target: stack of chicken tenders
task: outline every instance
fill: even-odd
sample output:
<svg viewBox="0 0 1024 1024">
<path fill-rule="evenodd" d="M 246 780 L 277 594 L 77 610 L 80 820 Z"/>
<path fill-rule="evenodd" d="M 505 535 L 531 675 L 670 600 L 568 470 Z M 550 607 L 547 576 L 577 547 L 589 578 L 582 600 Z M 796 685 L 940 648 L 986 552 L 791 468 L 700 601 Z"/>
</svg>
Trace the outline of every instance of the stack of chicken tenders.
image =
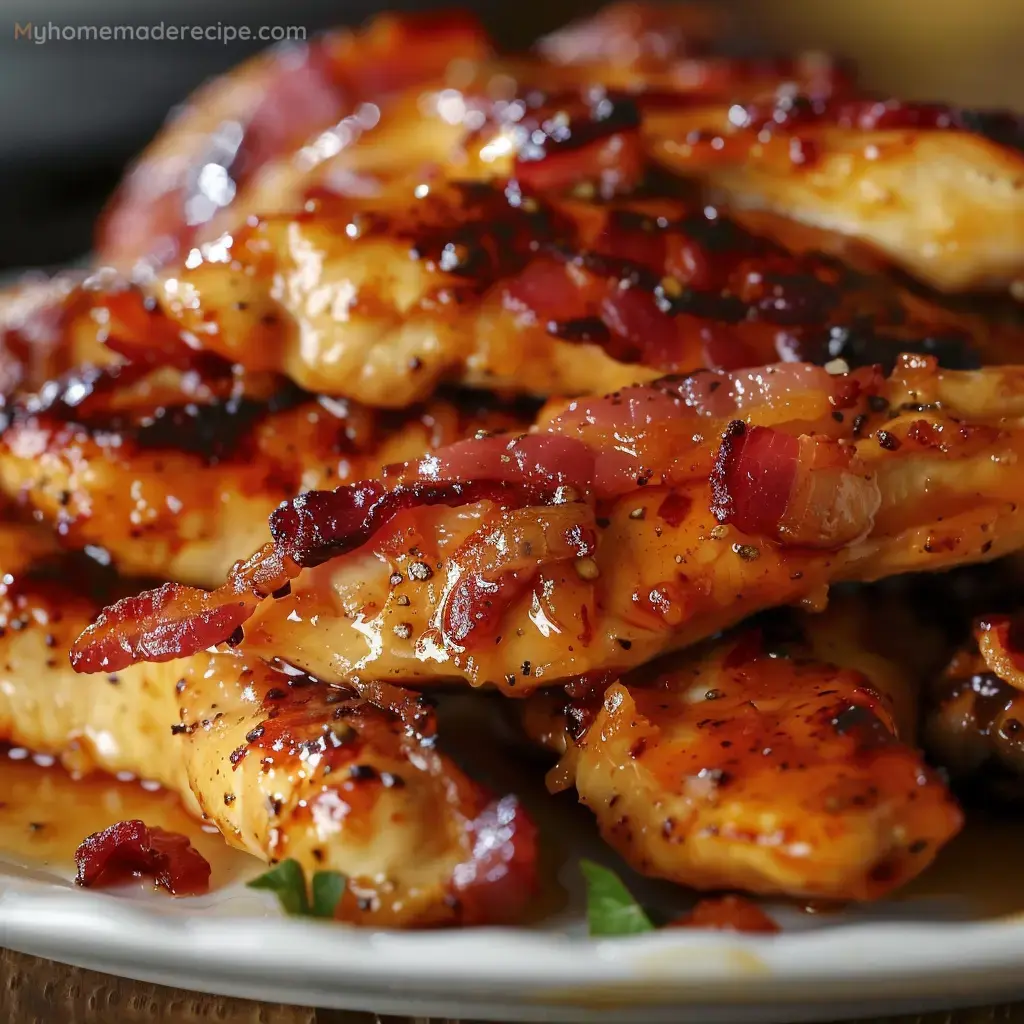
<svg viewBox="0 0 1024 1024">
<path fill-rule="evenodd" d="M 491 791 L 450 757 L 434 706 L 452 692 L 498 693 L 527 738 L 556 752 L 549 788 L 575 788 L 608 842 L 638 872 L 696 889 L 846 901 L 878 899 L 918 875 L 964 824 L 955 789 L 1012 801 L 1024 792 L 1024 620 L 1015 618 L 1024 522 L 1024 123 L 1014 115 L 871 96 L 848 67 L 814 53 L 782 59 L 728 57 L 728 36 L 700 9 L 614 5 L 507 55 L 465 16 L 393 17 L 259 56 L 194 94 L 130 170 L 100 222 L 92 269 L 25 283 L 2 296 L 0 739 L 84 770 L 132 774 L 172 789 L 234 848 L 344 878 L 334 917 L 375 928 L 516 923 L 532 910 L 543 838 L 516 795 Z"/>
</svg>

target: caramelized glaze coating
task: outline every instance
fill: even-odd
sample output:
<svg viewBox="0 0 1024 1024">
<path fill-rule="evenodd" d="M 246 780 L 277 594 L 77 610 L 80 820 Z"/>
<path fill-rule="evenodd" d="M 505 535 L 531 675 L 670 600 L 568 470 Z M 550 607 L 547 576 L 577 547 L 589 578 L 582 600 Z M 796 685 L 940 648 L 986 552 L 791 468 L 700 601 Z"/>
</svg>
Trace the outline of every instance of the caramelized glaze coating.
<svg viewBox="0 0 1024 1024">
<path fill-rule="evenodd" d="M 303 47 L 282 48 L 256 57 L 199 90 L 172 118 L 130 172 L 102 221 L 97 248 L 102 259 L 124 267 L 144 258 L 152 265 L 185 254 L 191 244 L 210 240 L 243 224 L 249 215 L 301 211 L 307 198 L 323 193 L 366 197 L 440 178 L 493 177 L 486 167 L 478 169 L 464 142 L 490 119 L 499 125 L 516 119 L 516 103 L 534 100 L 539 91 L 554 95 L 600 86 L 629 93 L 651 91 L 688 100 L 753 97 L 785 80 L 826 95 L 843 76 L 820 56 L 779 61 L 725 59 L 709 53 L 717 19 L 701 13 L 624 2 L 542 39 L 533 53 L 494 58 L 481 27 L 462 15 L 388 15 L 374 19 L 364 31 L 330 33 Z"/>
<path fill-rule="evenodd" d="M 611 206 L 571 202 L 510 201 L 506 192 L 492 186 L 440 185 L 419 198 L 407 196 L 380 201 L 323 199 L 307 213 L 266 217 L 201 250 L 191 265 L 160 281 L 156 296 L 169 317 L 209 349 L 258 371 L 283 372 L 304 387 L 384 406 L 404 405 L 427 396 L 439 381 L 456 379 L 473 386 L 540 394 L 599 393 L 664 374 L 706 367 L 731 369 L 784 360 L 892 364 L 900 351 L 932 353 L 961 368 L 1013 355 L 1024 337 L 1024 328 L 965 317 L 910 293 L 882 276 L 856 273 L 829 256 L 786 249 L 699 205 L 676 200 L 621 201 Z"/>
<path fill-rule="evenodd" d="M 390 407 L 422 400 L 441 379 L 537 393 L 594 393 L 702 365 L 730 368 L 856 349 L 865 335 L 938 352 L 958 326 L 938 309 L 914 316 L 901 289 L 889 280 L 856 281 L 823 257 L 780 252 L 724 219 L 704 194 L 689 204 L 679 197 L 709 186 L 742 212 L 762 207 L 865 243 L 897 267 L 943 289 L 1006 288 L 1018 278 L 1022 228 L 1020 128 L 1009 116 L 863 101 L 837 69 L 818 61 L 772 63 L 697 56 L 705 32 L 687 33 L 685 18 L 620 7 L 545 41 L 534 55 L 487 62 L 480 39 L 464 26 L 426 35 L 423 60 L 398 74 L 391 46 L 409 33 L 393 24 L 375 44 L 349 44 L 336 68 L 329 38 L 312 74 L 320 85 L 340 74 L 346 103 L 358 90 L 348 61 L 380 70 L 379 79 L 411 78 L 414 86 L 333 124 L 315 102 L 284 127 L 279 110 L 295 84 L 270 57 L 235 74 L 269 78 L 249 136 L 236 132 L 244 156 L 203 165 L 221 182 L 210 218 L 175 230 L 188 244 L 146 288 L 196 342 L 250 367 L 285 373 L 305 388 Z M 153 151 L 191 154 L 177 162 L 189 168 L 204 127 L 225 121 L 215 89 Z M 129 185 L 122 206 L 130 224 L 146 224 L 146 199 Z M 144 161 L 130 182 L 161 181 L 159 155 Z M 459 76 L 440 78 L 446 31 Z M 175 185 L 152 202 L 157 220 L 169 195 L 180 206 L 180 188 Z M 315 122 L 302 145 L 295 135 Z"/>
<path fill-rule="evenodd" d="M 517 693 L 594 672 L 623 670 L 712 634 L 763 608 L 784 604 L 825 605 L 830 584 L 990 560 L 1022 546 L 1019 418 L 1024 410 L 1024 371 L 1014 367 L 973 372 L 939 371 L 931 359 L 907 358 L 887 381 L 870 371 L 833 376 L 818 368 L 783 366 L 733 374 L 701 374 L 550 409 L 529 435 L 467 441 L 375 480 L 329 492 L 311 492 L 276 510 L 270 525 L 274 539 L 211 593 L 167 586 L 110 607 L 76 644 L 72 658 L 80 671 L 103 671 L 138 659 L 167 659 L 242 635 L 249 652 L 281 656 L 320 677 L 404 680 L 421 685 L 459 678 Z"/>
<path fill-rule="evenodd" d="M 594 811 L 603 836 L 636 870 L 700 889 L 733 889 L 806 898 L 859 900 L 879 898 L 920 873 L 961 826 L 962 815 L 938 777 L 928 770 L 895 719 L 895 705 L 913 706 L 915 686 L 903 668 L 865 650 L 864 637 L 841 613 L 803 619 L 804 640 L 791 622 L 782 643 L 771 631 L 745 630 L 572 700 L 550 693 L 534 696 L 524 718 L 529 732 L 565 754 L 548 779 L 554 789 L 576 784 L 582 802 Z M 823 641 L 838 663 L 822 662 L 812 635 L 820 628 L 831 634 Z"/>
<path fill-rule="evenodd" d="M 329 486 L 377 473 L 383 465 L 410 459 L 484 429 L 508 429 L 518 422 L 517 411 L 483 399 L 438 400 L 389 416 L 342 401 L 299 397 L 280 403 L 229 399 L 202 406 L 188 404 L 125 417 L 100 413 L 68 419 L 58 410 L 16 416 L 0 437 L 0 488 L 38 521 L 53 525 L 64 547 L 103 549 L 124 574 L 169 579 L 210 586 L 223 579 L 240 553 L 257 546 L 265 539 L 267 518 L 278 504 L 307 487 Z"/>
<path fill-rule="evenodd" d="M 867 268 L 858 271 L 814 250 L 818 241 L 777 221 L 757 223 L 780 241 L 752 232 L 707 207 L 677 199 L 623 200 L 607 205 L 564 200 L 511 202 L 501 188 L 461 184 L 437 186 L 418 199 L 407 195 L 379 200 L 321 199 L 301 214 L 268 216 L 194 252 L 196 259 L 142 288 L 102 274 L 0 323 L 15 385 L 27 391 L 84 364 L 173 363 L 191 371 L 199 358 L 229 375 L 235 363 L 257 377 L 281 373 L 308 389 L 380 407 L 402 407 L 427 398 L 445 381 L 535 395 L 595 393 L 702 367 L 733 369 L 785 360 L 891 366 L 902 351 L 937 355 L 945 366 L 963 368 L 1013 360 L 1024 336 L 1022 323 L 946 307 Z M 41 350 L 50 353 L 42 367 L 24 371 Z M 47 338 L 45 346 L 25 342 L 28 335 Z"/>
<path fill-rule="evenodd" d="M 230 654 L 209 655 L 84 679 L 71 671 L 66 652 L 73 638 L 94 611 L 80 566 L 62 562 L 41 563 L 46 535 L 7 525 L 0 532 L 0 565 L 4 573 L 0 607 L 0 741 L 59 758 L 70 771 L 125 773 L 156 781 L 179 794 L 189 810 L 216 825 L 229 844 L 272 863 L 288 857 L 296 858 L 309 876 L 319 870 L 339 870 L 351 880 L 337 916 L 363 925 L 408 927 L 511 922 L 533 894 L 534 828 L 513 796 L 496 801 L 435 748 L 433 709 L 393 686 L 376 692 L 378 706 L 348 687 L 330 687 L 287 667 L 274 668 Z"/>
</svg>

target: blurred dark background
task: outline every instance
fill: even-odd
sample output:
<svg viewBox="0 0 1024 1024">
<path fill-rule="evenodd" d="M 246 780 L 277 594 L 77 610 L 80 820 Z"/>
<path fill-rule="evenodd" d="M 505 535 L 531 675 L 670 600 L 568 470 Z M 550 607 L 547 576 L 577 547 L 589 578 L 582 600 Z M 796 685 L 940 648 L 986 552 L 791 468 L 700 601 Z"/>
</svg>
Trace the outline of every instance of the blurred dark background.
<svg viewBox="0 0 1024 1024">
<path fill-rule="evenodd" d="M 126 163 L 155 133 L 168 109 L 204 79 L 238 62 L 262 44 L 255 42 L 82 41 L 37 43 L 15 38 L 14 24 L 182 24 L 304 25 L 310 33 L 335 24 L 357 24 L 382 6 L 365 0 L 145 0 L 0 0 L 0 267 L 53 266 L 82 255 L 89 248 L 92 222 Z M 815 0 L 707 0 L 729 9 L 739 49 L 774 51 L 815 45 L 856 59 L 869 86 L 899 95 L 1024 108 L 1024 0 L 861 0 L 843 5 Z M 469 0 L 460 5 L 475 9 L 505 46 L 520 46 L 565 20 L 597 9 L 588 0 Z M 400 0 L 391 9 L 414 10 L 437 6 L 427 0 Z"/>
</svg>

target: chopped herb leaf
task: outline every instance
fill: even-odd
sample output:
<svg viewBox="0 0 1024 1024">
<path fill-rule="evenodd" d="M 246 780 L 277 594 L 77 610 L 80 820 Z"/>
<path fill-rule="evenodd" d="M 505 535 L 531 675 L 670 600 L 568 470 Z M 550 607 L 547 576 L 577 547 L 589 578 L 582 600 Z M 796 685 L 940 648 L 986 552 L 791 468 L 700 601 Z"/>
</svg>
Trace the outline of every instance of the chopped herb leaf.
<svg viewBox="0 0 1024 1024">
<path fill-rule="evenodd" d="M 347 883 L 346 875 L 336 871 L 322 871 L 314 873 L 311 884 L 312 898 L 311 912 L 313 916 L 323 918 L 333 918 L 336 909 L 344 894 Z"/>
<path fill-rule="evenodd" d="M 312 878 L 312 903 L 309 898 L 304 872 L 300 864 L 295 859 L 287 859 L 256 878 L 246 883 L 248 888 L 270 890 L 276 895 L 284 911 L 289 915 L 332 918 L 346 887 L 347 879 L 344 874 L 333 871 L 316 872 Z"/>
<path fill-rule="evenodd" d="M 294 859 L 286 859 L 263 874 L 247 882 L 247 887 L 254 889 L 265 889 L 274 892 L 285 912 L 291 915 L 309 916 L 310 909 L 303 870 L 300 864 Z"/>
<path fill-rule="evenodd" d="M 592 861 L 581 860 L 580 865 L 586 885 L 587 911 L 590 936 L 617 936 L 654 931 L 654 926 L 647 914 L 614 872 Z"/>
</svg>

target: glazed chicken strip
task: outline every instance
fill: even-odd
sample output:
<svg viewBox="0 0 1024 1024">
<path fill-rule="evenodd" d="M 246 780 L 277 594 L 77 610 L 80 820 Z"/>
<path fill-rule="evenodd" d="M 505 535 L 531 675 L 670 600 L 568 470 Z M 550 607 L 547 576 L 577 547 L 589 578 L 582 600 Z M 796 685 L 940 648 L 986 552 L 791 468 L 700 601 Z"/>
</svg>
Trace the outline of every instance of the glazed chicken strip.
<svg viewBox="0 0 1024 1024">
<path fill-rule="evenodd" d="M 872 270 L 855 270 L 815 250 L 821 234 L 772 221 L 772 241 L 698 204 L 669 199 L 634 200 L 598 205 L 566 200 L 513 206 L 492 186 L 438 186 L 421 199 L 323 200 L 307 215 L 258 218 L 175 273 L 140 288 L 110 273 L 96 274 L 72 288 L 55 282 L 52 302 L 39 301 L 40 285 L 6 317 L 0 304 L 0 330 L 15 387 L 22 392 L 44 391 L 48 405 L 60 398 L 52 379 L 67 376 L 75 412 L 80 404 L 82 367 L 116 368 L 107 402 L 125 403 L 134 393 L 139 416 L 152 416 L 154 407 L 127 368 L 215 373 L 229 384 L 227 397 L 237 399 L 242 382 L 232 379 L 243 365 L 249 378 L 270 378 L 264 390 L 280 391 L 279 372 L 315 391 L 391 408 L 430 398 L 437 384 L 448 380 L 518 393 L 595 394 L 671 372 L 756 366 L 781 360 L 892 366 L 899 353 L 935 354 L 950 369 L 1011 362 L 1024 345 L 1024 320 L 949 307 Z M 181 386 L 175 403 L 171 381 L 165 381 L 158 398 L 166 407 L 198 402 L 198 385 Z"/>
<path fill-rule="evenodd" d="M 781 637 L 752 628 L 644 669 L 574 700 L 550 691 L 530 698 L 524 717 L 529 733 L 564 754 L 548 778 L 553 790 L 576 784 L 582 802 L 595 813 L 603 836 L 639 872 L 700 889 L 733 889 L 806 898 L 854 900 L 877 899 L 920 873 L 961 826 L 962 816 L 942 783 L 912 747 L 916 689 L 906 670 L 871 649 L 856 608 L 847 607 L 787 624 Z"/>
<path fill-rule="evenodd" d="M 530 409 L 472 394 L 439 398 L 401 412 L 381 413 L 348 401 L 311 396 L 280 378 L 244 374 L 220 358 L 191 351 L 179 341 L 176 330 L 142 307 L 139 293 L 86 291 L 79 294 L 61 293 L 64 300 L 90 297 L 97 302 L 55 317 L 37 313 L 36 343 L 46 323 L 73 349 L 86 334 L 76 329 L 78 318 L 102 310 L 103 333 L 93 343 L 104 363 L 88 362 L 39 384 L 40 369 L 28 363 L 34 345 L 22 340 L 28 320 L 7 328 L 11 376 L 24 378 L 8 400 L 0 443 L 0 490 L 35 519 L 52 525 L 65 548 L 103 550 L 122 573 L 216 586 L 240 553 L 259 545 L 265 538 L 267 517 L 280 502 L 305 489 L 365 478 L 389 463 L 411 459 L 484 430 L 506 430 L 528 424 Z M 152 360 L 153 334 L 164 326 L 166 359 Z M 59 359 L 59 340 L 49 339 L 55 347 L 48 365 Z"/>
<path fill-rule="evenodd" d="M 249 215 L 301 211 L 309 198 L 325 194 L 371 196 L 433 180 L 494 175 L 470 158 L 468 142 L 489 118 L 510 123 L 541 92 L 554 96 L 594 87 L 631 93 L 648 90 L 690 101 L 750 98 L 789 82 L 818 94 L 828 94 L 841 74 L 819 55 L 772 61 L 721 58 L 708 53 L 714 19 L 692 9 L 621 4 L 541 41 L 536 53 L 488 60 L 490 45 L 482 28 L 467 17 L 389 15 L 375 19 L 362 33 L 335 32 L 304 46 L 270 51 L 248 61 L 196 92 L 164 128 L 128 175 L 103 219 L 96 247 L 102 260 L 125 268 L 142 259 L 151 265 L 186 256 L 190 247 L 239 228 Z M 618 139 L 601 146 L 601 169 L 614 173 Z"/>
<path fill-rule="evenodd" d="M 95 769 L 153 779 L 180 795 L 187 809 L 217 826 L 229 844 L 270 863 L 294 857 L 310 876 L 320 870 L 341 871 L 350 881 L 336 916 L 363 925 L 408 927 L 512 922 L 533 892 L 534 828 L 513 796 L 495 800 L 436 749 L 433 709 L 395 686 L 376 689 L 377 705 L 345 686 L 328 686 L 288 667 L 273 668 L 238 653 L 214 654 L 84 679 L 70 671 L 65 651 L 95 608 L 85 593 L 65 582 L 72 571 L 65 562 L 41 562 L 47 541 L 21 528 L 5 527 L 0 532 L 4 575 L 0 600 L 0 741 L 58 757 L 67 768 L 80 774 Z"/>
<path fill-rule="evenodd" d="M 283 658 L 324 679 L 401 679 L 417 685 L 461 679 L 518 693 L 596 671 L 623 670 L 697 641 L 771 605 L 825 606 L 830 584 L 989 560 L 1023 545 L 1019 454 L 1024 442 L 1024 370 L 940 371 L 931 358 L 907 357 L 887 380 L 870 369 L 835 375 L 808 365 L 784 365 L 730 374 L 704 372 L 551 408 L 529 434 L 472 439 L 386 472 L 382 479 L 303 495 L 274 511 L 269 542 L 213 593 L 171 585 L 114 604 L 77 640 L 71 657 L 79 672 L 114 671 L 135 661 L 173 659 L 243 635 L 249 651 Z"/>
<path fill-rule="evenodd" d="M 938 354 L 962 367 L 1012 359 L 1024 344 L 1024 325 L 988 323 L 914 296 L 884 276 L 858 274 L 828 256 L 785 249 L 706 208 L 671 199 L 597 205 L 565 201 L 510 204 L 501 188 L 457 184 L 385 201 L 321 200 L 309 214 L 265 217 L 202 250 L 203 256 L 156 284 L 156 298 L 168 316 L 205 347 L 257 371 L 280 371 L 310 390 L 340 395 L 378 406 L 404 405 L 428 395 L 440 380 L 541 395 L 608 392 L 624 385 L 703 367 L 732 369 L 788 360 L 892 363 L 901 350 Z"/>
<path fill-rule="evenodd" d="M 729 127 L 728 111 L 756 110 L 762 98 L 795 88 L 822 103 L 854 104 L 843 73 L 821 62 L 735 61 L 709 57 L 701 50 L 706 33 L 687 31 L 687 16 L 622 7 L 543 42 L 536 54 L 496 61 L 480 59 L 487 47 L 465 26 L 450 30 L 453 65 L 462 69 L 440 82 L 407 68 L 415 85 L 364 113 L 321 125 L 323 110 L 314 101 L 331 75 L 315 47 L 308 55 L 311 65 L 283 72 L 278 60 L 238 70 L 239 81 L 270 75 L 250 136 L 239 128 L 244 159 L 212 162 L 224 182 L 216 197 L 192 196 L 213 210 L 196 234 L 194 218 L 178 231 L 189 246 L 146 283 L 147 292 L 197 343 L 249 368 L 281 372 L 311 391 L 396 407 L 425 399 L 440 380 L 548 394 L 598 393 L 698 366 L 732 369 L 865 347 L 865 334 L 938 352 L 948 331 L 963 329 L 934 302 L 917 311 L 893 281 L 857 280 L 832 261 L 808 252 L 796 256 L 738 227 L 702 198 L 692 203 L 678 198 L 705 176 L 695 155 L 683 169 L 690 184 L 665 174 L 666 149 L 692 122 Z M 921 198 L 892 230 L 898 242 L 928 253 L 933 266 L 925 281 L 956 288 L 1007 281 L 1006 263 L 1018 249 L 1020 189 L 992 170 L 983 188 L 951 185 L 958 224 L 951 240 L 935 209 L 947 210 L 919 187 L 900 193 Z M 927 110 L 935 122 L 902 134 L 904 175 L 925 181 L 946 173 L 959 141 L 1013 162 L 1015 136 L 1000 120 Z M 172 127 L 154 153 L 180 151 L 182 168 L 203 131 L 186 127 L 221 125 L 219 93 L 198 98 L 182 125 Z M 152 211 L 131 183 L 159 180 L 160 158 L 145 159 L 127 187 L 122 208 L 130 226 L 161 218 L 165 193 L 156 187 Z M 412 31 L 392 25 L 364 50 L 347 47 L 342 64 L 355 58 L 391 82 L 397 73 L 391 45 Z M 290 75 L 313 77 L 309 107 L 284 127 L 278 124 L 297 90 Z M 445 28 L 426 34 L 424 66 L 441 66 Z M 852 145 L 871 147 L 876 133 L 854 125 L 844 130 Z M 779 211 L 795 219 L 820 224 L 797 203 Z M 758 133 L 736 131 L 744 159 Z M 858 234 L 842 222 L 824 224 L 840 238 Z M 787 187 L 812 173 L 786 166 Z M 918 108 L 899 109 L 917 126 L 927 120 Z M 316 130 L 302 145 L 292 134 L 315 122 Z M 786 123 L 774 128 L 790 161 Z M 963 262 L 988 259 L 992 267 L 964 269 Z M 773 223 L 784 246 L 788 233 L 781 219 Z M 178 210 L 183 199 L 175 184 L 168 193 Z M 718 139 L 696 146 L 718 154 Z M 943 117 L 964 130 L 942 130 Z M 1018 350 L 1022 329 L 1009 332 Z"/>
</svg>

